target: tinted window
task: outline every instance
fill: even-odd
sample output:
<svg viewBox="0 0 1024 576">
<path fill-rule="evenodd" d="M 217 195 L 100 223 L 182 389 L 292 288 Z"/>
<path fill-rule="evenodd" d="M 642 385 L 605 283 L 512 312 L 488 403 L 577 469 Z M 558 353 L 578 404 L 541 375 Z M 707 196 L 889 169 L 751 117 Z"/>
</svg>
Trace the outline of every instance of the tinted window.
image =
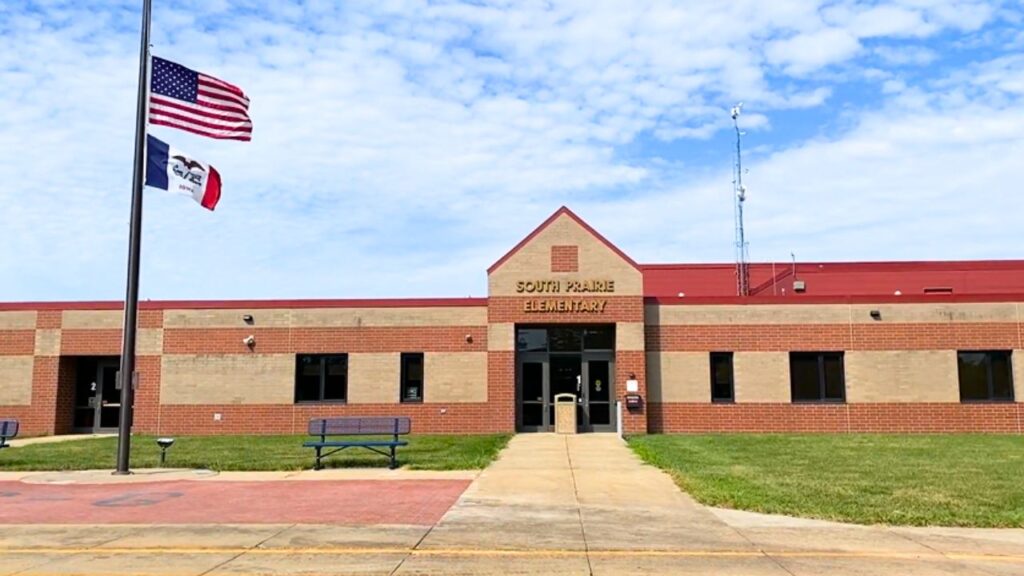
<svg viewBox="0 0 1024 576">
<path fill-rule="evenodd" d="M 517 330 L 517 350 L 522 351 L 547 351 L 547 329 L 521 328 Z"/>
<path fill-rule="evenodd" d="M 583 346 L 585 350 L 613 350 L 615 347 L 615 338 L 614 327 L 583 328 Z"/>
<path fill-rule="evenodd" d="M 1010 351 L 967 351 L 958 353 L 958 370 L 961 401 L 1013 401 L 1012 363 Z"/>
<path fill-rule="evenodd" d="M 574 352 L 582 350 L 582 331 L 578 328 L 570 328 L 552 328 L 548 330 L 548 334 L 550 351 L 555 352 Z"/>
<path fill-rule="evenodd" d="M 845 397 L 845 384 L 842 352 L 795 352 L 790 354 L 791 387 L 792 401 L 797 402 L 842 402 Z"/>
<path fill-rule="evenodd" d="M 730 402 L 734 400 L 733 384 L 733 354 L 730 352 L 712 352 L 710 356 L 712 397 L 712 401 L 717 402 Z"/>
<path fill-rule="evenodd" d="M 342 401 L 347 400 L 347 355 L 297 355 L 296 367 L 295 402 Z"/>
<path fill-rule="evenodd" d="M 421 353 L 403 353 L 401 356 L 401 401 L 406 402 L 418 402 L 423 400 L 424 382 L 424 355 Z"/>
</svg>

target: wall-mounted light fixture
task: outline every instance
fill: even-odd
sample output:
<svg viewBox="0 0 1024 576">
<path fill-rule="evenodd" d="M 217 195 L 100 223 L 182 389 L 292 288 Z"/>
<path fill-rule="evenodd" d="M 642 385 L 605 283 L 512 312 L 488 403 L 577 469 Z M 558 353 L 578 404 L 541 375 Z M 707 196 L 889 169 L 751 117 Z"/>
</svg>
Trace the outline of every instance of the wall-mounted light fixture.
<svg viewBox="0 0 1024 576">
<path fill-rule="evenodd" d="M 248 324 L 252 324 L 254 323 L 254 319 L 253 315 L 249 314 L 244 314 L 242 317 L 243 321 Z"/>
<path fill-rule="evenodd" d="M 467 334 L 465 337 L 465 341 L 468 343 L 472 343 L 473 342 L 473 338 L 472 334 Z"/>
<path fill-rule="evenodd" d="M 249 349 L 253 349 L 256 343 L 254 335 L 249 335 L 243 339 L 243 344 L 247 346 Z"/>
<path fill-rule="evenodd" d="M 877 321 L 882 319 L 881 318 L 881 314 L 880 310 L 876 309 L 872 309 L 869 313 L 871 318 Z"/>
</svg>

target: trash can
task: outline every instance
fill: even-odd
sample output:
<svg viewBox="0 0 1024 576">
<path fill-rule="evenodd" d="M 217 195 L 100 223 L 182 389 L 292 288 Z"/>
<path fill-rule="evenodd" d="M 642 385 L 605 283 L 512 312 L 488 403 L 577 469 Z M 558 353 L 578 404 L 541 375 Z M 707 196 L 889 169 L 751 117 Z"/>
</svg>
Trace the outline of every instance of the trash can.
<svg viewBox="0 0 1024 576">
<path fill-rule="evenodd" d="M 570 393 L 556 394 L 554 398 L 555 404 L 555 432 L 559 434 L 577 434 L 577 416 L 576 395 Z"/>
</svg>

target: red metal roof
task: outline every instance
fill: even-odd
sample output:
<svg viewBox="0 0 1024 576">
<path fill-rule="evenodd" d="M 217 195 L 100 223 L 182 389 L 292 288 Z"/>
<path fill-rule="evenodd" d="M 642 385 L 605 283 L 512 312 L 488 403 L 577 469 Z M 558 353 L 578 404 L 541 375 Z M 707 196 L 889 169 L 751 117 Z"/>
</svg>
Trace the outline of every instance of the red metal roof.
<svg viewBox="0 0 1024 576">
<path fill-rule="evenodd" d="M 845 262 L 799 263 L 793 264 L 752 264 L 750 270 L 751 300 L 781 299 L 816 301 L 849 298 L 859 299 L 870 298 L 913 300 L 939 297 L 991 299 L 995 296 L 1024 295 L 1024 260 L 985 261 Z M 664 264 L 642 265 L 645 296 L 662 299 L 712 298 L 717 299 L 736 298 L 736 265 L 730 264 Z M 804 291 L 793 290 L 795 279 L 804 282 Z"/>
</svg>

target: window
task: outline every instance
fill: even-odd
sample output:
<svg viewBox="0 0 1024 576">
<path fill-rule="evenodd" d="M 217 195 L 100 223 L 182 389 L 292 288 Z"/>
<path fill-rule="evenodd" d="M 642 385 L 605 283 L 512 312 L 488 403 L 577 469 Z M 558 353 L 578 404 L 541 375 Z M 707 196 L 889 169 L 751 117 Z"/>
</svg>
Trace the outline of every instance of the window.
<svg viewBox="0 0 1024 576">
<path fill-rule="evenodd" d="M 347 354 L 336 354 L 332 355 L 297 355 L 295 398 L 296 403 L 313 402 L 344 402 L 347 398 Z"/>
<path fill-rule="evenodd" d="M 958 369 L 961 402 L 982 401 L 1013 401 L 1014 397 L 1013 392 L 1011 351 L 959 351 L 958 356 Z"/>
<path fill-rule="evenodd" d="M 733 352 L 710 352 L 711 392 L 712 402 L 734 402 Z"/>
<path fill-rule="evenodd" d="M 423 402 L 424 373 L 424 353 L 401 353 L 401 381 L 400 402 Z"/>
<path fill-rule="evenodd" d="M 843 402 L 845 398 L 845 390 L 843 360 L 843 352 L 791 352 L 790 356 L 791 390 L 793 402 Z"/>
</svg>

